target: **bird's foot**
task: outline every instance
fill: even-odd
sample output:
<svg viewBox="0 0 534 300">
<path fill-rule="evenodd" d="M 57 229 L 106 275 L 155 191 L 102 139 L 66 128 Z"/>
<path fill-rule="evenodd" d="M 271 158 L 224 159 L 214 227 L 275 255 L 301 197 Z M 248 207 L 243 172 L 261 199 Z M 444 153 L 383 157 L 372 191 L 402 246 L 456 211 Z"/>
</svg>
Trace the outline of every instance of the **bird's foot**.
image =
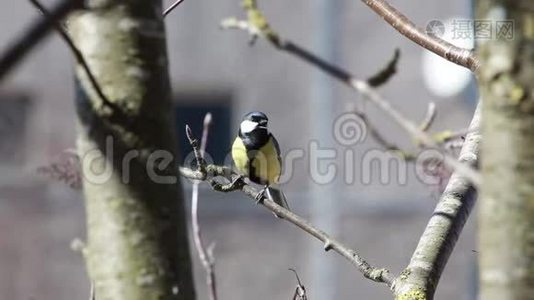
<svg viewBox="0 0 534 300">
<path fill-rule="evenodd" d="M 244 177 L 240 175 L 236 177 L 230 183 L 226 184 L 222 184 L 218 182 L 213 179 L 209 179 L 208 181 L 214 190 L 222 192 L 229 192 L 237 190 L 242 188 L 244 184 L 243 177 L 244 179 Z"/>
<path fill-rule="evenodd" d="M 244 177 L 245 176 L 239 175 L 235 177 L 230 184 L 233 188 L 236 188 L 244 183 L 243 181 Z"/>
<path fill-rule="evenodd" d="M 258 204 L 262 203 L 264 197 L 268 186 L 266 186 L 261 190 L 260 190 L 258 194 L 255 196 L 256 204 Z"/>
</svg>

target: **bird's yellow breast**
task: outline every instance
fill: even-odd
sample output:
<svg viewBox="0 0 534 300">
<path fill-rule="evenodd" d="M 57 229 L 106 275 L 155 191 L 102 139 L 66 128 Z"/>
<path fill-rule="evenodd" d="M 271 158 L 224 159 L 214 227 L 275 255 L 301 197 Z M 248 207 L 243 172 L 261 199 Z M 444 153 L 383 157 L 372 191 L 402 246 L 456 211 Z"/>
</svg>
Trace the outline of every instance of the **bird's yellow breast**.
<svg viewBox="0 0 534 300">
<path fill-rule="evenodd" d="M 281 172 L 281 166 L 278 153 L 271 137 L 268 142 L 257 150 L 247 150 L 240 137 L 237 137 L 234 142 L 232 148 L 232 157 L 236 167 L 241 173 L 257 183 L 266 184 L 272 184 L 278 182 Z"/>
</svg>

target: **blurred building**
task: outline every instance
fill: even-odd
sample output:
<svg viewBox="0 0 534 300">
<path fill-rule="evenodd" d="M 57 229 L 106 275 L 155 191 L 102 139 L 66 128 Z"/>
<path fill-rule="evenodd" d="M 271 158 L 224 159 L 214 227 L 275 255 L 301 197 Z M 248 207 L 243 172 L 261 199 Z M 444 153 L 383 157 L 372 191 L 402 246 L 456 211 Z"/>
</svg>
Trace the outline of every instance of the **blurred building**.
<svg viewBox="0 0 534 300">
<path fill-rule="evenodd" d="M 420 182 L 409 164 L 406 172 L 381 182 L 381 167 L 375 163 L 367 165 L 361 158 L 371 151 L 380 150 L 380 146 L 369 137 L 350 145 L 340 143 L 333 135 L 335 122 L 347 111 L 356 108 L 365 110 L 373 123 L 388 139 L 408 149 L 413 149 L 411 139 L 392 121 L 339 82 L 320 76 L 314 68 L 285 53 L 279 52 L 261 39 L 251 48 L 245 32 L 219 30 L 220 20 L 232 16 L 243 17 L 239 0 L 203 1 L 187 0 L 166 20 L 171 77 L 182 155 L 186 156 L 189 150 L 182 135 L 184 122 L 199 131 L 205 111 L 212 111 L 215 122 L 208 151 L 216 161 L 223 161 L 229 150 L 241 116 L 250 110 L 261 110 L 269 115 L 271 129 L 278 138 L 284 153 L 304 153 L 291 167 L 291 175 L 284 187 L 296 212 L 332 229 L 340 239 L 355 249 L 372 264 L 386 267 L 398 273 L 407 264 L 437 200 L 437 188 Z M 77 191 L 62 183 L 37 174 L 37 168 L 60 159 L 65 150 L 75 147 L 75 122 L 72 57 L 60 39 L 53 34 L 29 56 L 0 88 L 0 299 L 87 299 L 89 285 L 81 256 L 70 249 L 71 240 L 84 237 L 83 201 Z M 349 264 L 333 253 L 322 253 L 322 245 L 292 226 L 275 218 L 238 194 L 216 194 L 207 188 L 201 192 L 200 214 L 206 239 L 215 242 L 216 267 L 221 299 L 290 299 L 297 281 L 287 268 L 296 268 L 312 299 L 331 298 L 388 299 L 388 288 L 366 280 Z M 423 84 L 422 50 L 402 37 L 359 1 L 338 1 L 327 16 L 317 11 L 318 1 L 259 1 L 273 27 L 282 35 L 316 53 L 323 54 L 362 79 L 372 75 L 390 60 L 396 47 L 402 52 L 397 75 L 380 90 L 401 111 L 414 120 L 422 120 L 430 100 L 438 104 L 438 116 L 433 130 L 466 128 L 473 110 L 472 89 L 446 98 L 435 97 Z M 436 295 L 437 299 L 474 299 L 475 282 L 474 221 L 470 220 L 446 269 Z M 458 0 L 447 2 L 401 0 L 394 4 L 422 27 L 433 19 L 441 20 L 456 16 L 467 18 L 470 13 L 470 1 Z M 4 49 L 38 15 L 28 1 L 5 0 L 0 3 L 0 49 Z M 321 147 L 334 150 L 337 172 L 334 181 L 323 185 L 315 183 L 310 171 L 309 152 L 313 140 Z M 200 299 L 206 298 L 203 271 L 197 266 L 196 275 Z M 316 210 L 318 201 L 327 201 L 325 215 L 330 214 L 326 222 Z M 326 277 L 319 274 L 322 266 L 336 273 Z M 356 158 L 347 162 L 347 152 Z M 323 107 L 327 108 L 324 116 L 319 115 Z M 187 196 L 190 189 L 185 181 Z M 331 26 L 326 32 L 323 24 Z"/>
</svg>

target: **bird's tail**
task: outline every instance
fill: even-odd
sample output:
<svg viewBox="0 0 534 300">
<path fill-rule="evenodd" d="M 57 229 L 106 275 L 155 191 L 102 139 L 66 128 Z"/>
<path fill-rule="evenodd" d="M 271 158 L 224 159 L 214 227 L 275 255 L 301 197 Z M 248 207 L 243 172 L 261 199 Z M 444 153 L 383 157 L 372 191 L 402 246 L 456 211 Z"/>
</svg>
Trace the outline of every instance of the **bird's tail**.
<svg viewBox="0 0 534 300">
<path fill-rule="evenodd" d="M 266 189 L 266 195 L 269 199 L 288 210 L 290 210 L 287 200 L 285 195 L 279 187 L 275 186 L 268 186 Z M 275 215 L 276 217 L 281 218 L 283 218 L 282 217 L 276 214 Z"/>
</svg>

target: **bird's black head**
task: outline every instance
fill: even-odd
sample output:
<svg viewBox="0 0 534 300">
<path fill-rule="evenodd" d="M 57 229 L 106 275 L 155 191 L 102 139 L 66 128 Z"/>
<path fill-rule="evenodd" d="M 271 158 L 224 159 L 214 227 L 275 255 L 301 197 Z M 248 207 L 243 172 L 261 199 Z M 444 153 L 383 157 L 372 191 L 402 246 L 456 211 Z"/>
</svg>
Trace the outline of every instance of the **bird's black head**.
<svg viewBox="0 0 534 300">
<path fill-rule="evenodd" d="M 246 114 L 243 118 L 243 121 L 247 120 L 253 122 L 266 127 L 268 122 L 268 118 L 264 113 L 256 111 L 252 112 L 250 112 Z"/>
<path fill-rule="evenodd" d="M 240 134 L 248 134 L 254 132 L 268 131 L 267 127 L 268 123 L 268 118 L 264 113 L 260 112 L 250 112 L 244 116 L 242 121 L 240 125 Z"/>
<path fill-rule="evenodd" d="M 269 133 L 267 126 L 268 124 L 268 118 L 264 113 L 260 112 L 250 112 L 244 116 L 242 121 L 240 125 L 239 135 L 243 140 L 247 147 L 258 147 L 265 144 L 268 141 Z"/>
</svg>

